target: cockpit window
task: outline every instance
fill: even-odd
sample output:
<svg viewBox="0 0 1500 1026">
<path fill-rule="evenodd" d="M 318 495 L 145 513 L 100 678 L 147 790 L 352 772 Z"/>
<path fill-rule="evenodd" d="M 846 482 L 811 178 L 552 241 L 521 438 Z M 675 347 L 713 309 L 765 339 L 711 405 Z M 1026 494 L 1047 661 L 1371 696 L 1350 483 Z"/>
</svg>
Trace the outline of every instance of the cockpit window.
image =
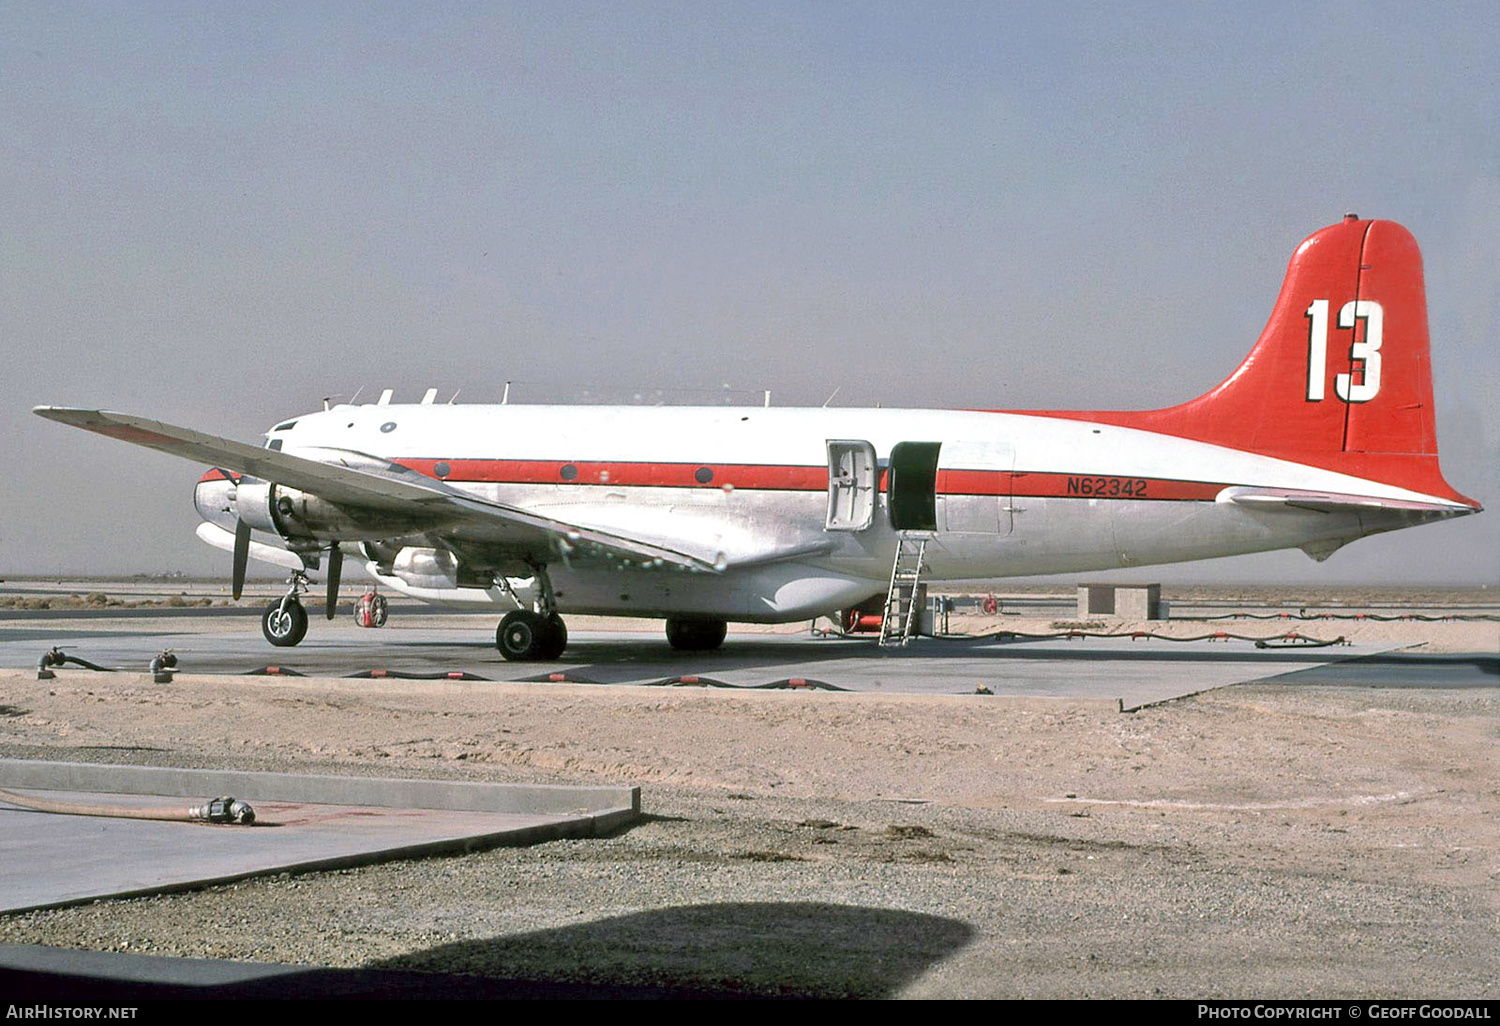
<svg viewBox="0 0 1500 1026">
<path fill-rule="evenodd" d="M 276 432 L 289 430 L 294 427 L 297 421 L 295 420 L 285 422 L 274 427 L 271 431 Z"/>
<path fill-rule="evenodd" d="M 282 439 L 276 438 L 268 441 L 267 446 L 268 449 L 278 451 L 282 449 L 283 441 Z"/>
</svg>

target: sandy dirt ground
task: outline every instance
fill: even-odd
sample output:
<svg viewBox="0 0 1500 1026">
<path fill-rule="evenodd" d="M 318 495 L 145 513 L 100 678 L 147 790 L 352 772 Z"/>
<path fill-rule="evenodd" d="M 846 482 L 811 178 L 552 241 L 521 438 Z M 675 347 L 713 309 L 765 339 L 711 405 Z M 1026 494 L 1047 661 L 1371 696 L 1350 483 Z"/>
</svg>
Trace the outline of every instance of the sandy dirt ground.
<svg viewBox="0 0 1500 1026">
<path fill-rule="evenodd" d="M 375 966 L 727 994 L 939 997 L 1500 997 L 1500 688 L 1238 685 L 1129 714 L 1084 701 L 471 683 L 181 676 L 169 686 L 140 675 L 62 671 L 49 683 L 28 672 L 0 672 L 0 756 L 515 781 L 641 784 L 646 819 L 612 837 L 247 882 L 196 892 L 0 917 L 0 941 L 331 966 Z M 1484 623 L 1340 624 L 1337 631 L 1453 652 L 1500 651 L 1500 626 Z M 959 625 L 976 633 L 994 625 L 976 618 Z"/>
</svg>

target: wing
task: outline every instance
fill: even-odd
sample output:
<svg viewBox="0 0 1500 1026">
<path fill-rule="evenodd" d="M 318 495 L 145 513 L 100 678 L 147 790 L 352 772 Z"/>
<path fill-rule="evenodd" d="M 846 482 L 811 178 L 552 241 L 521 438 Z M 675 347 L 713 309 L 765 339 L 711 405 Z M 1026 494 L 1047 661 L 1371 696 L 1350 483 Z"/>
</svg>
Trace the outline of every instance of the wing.
<svg viewBox="0 0 1500 1026">
<path fill-rule="evenodd" d="M 357 453 L 326 450 L 333 462 L 324 462 L 275 451 L 144 418 L 104 411 L 44 406 L 32 410 L 44 418 L 201 463 L 206 463 L 315 494 L 332 502 L 353 504 L 380 509 L 408 509 L 411 502 L 428 503 L 444 498 L 446 489 L 438 482 L 403 467 Z"/>
<path fill-rule="evenodd" d="M 577 554 L 599 554 L 608 558 L 663 562 L 694 571 L 720 572 L 727 567 L 720 553 L 702 550 L 695 544 L 678 545 L 575 524 L 467 495 L 447 484 L 372 455 L 337 449 L 303 450 L 319 458 L 275 451 L 148 419 L 106 411 L 43 406 L 32 411 L 42 417 L 200 463 L 206 463 L 310 493 L 334 503 L 373 510 L 431 513 L 434 523 L 477 529 L 484 542 L 515 553 L 549 559 Z"/>
</svg>

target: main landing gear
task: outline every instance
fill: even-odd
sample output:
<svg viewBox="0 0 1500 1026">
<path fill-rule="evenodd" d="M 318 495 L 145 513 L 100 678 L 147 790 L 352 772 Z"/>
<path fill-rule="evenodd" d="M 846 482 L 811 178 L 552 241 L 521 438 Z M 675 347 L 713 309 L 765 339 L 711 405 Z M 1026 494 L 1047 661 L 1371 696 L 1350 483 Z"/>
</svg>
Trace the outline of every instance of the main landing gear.
<svg viewBox="0 0 1500 1026">
<path fill-rule="evenodd" d="M 497 627 L 496 645 L 502 656 L 508 661 L 531 661 L 554 660 L 560 657 L 567 644 L 567 630 L 556 610 L 555 596 L 545 564 L 533 563 L 529 566 L 532 571 L 535 589 L 534 609 L 519 609 L 506 615 Z M 521 604 L 507 579 L 497 577 L 497 581 L 517 604 Z"/>
<path fill-rule="evenodd" d="M 552 586 L 544 564 L 531 564 L 535 590 L 533 609 L 522 608 L 507 614 L 496 628 L 496 645 L 502 656 L 508 661 L 547 661 L 559 658 L 567 645 L 567 630 L 557 611 Z M 673 617 L 666 621 L 666 636 L 670 645 L 678 651 L 710 651 L 721 646 L 727 634 L 727 623 L 722 619 L 710 617 Z M 522 605 L 505 578 L 496 578 L 517 605 Z"/>
<path fill-rule="evenodd" d="M 666 623 L 666 636 L 669 643 L 674 649 L 681 651 L 707 651 L 717 649 L 724 642 L 727 632 L 727 625 L 724 620 L 713 618 L 669 618 Z"/>
<path fill-rule="evenodd" d="M 567 630 L 562 620 L 555 612 L 548 616 L 529 610 L 517 610 L 506 615 L 497 628 L 495 644 L 506 660 L 517 661 L 553 660 L 560 657 L 567 643 Z"/>
</svg>

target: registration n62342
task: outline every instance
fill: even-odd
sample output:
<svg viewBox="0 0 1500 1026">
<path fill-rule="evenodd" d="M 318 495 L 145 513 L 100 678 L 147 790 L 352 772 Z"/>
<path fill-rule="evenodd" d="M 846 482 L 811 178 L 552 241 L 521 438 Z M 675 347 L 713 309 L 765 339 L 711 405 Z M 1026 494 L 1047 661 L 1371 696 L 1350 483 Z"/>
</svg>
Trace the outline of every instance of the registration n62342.
<svg viewBox="0 0 1500 1026">
<path fill-rule="evenodd" d="M 1145 498 L 1147 493 L 1147 481 L 1143 479 L 1099 476 L 1071 476 L 1067 478 L 1066 495 L 1074 496 Z"/>
</svg>

